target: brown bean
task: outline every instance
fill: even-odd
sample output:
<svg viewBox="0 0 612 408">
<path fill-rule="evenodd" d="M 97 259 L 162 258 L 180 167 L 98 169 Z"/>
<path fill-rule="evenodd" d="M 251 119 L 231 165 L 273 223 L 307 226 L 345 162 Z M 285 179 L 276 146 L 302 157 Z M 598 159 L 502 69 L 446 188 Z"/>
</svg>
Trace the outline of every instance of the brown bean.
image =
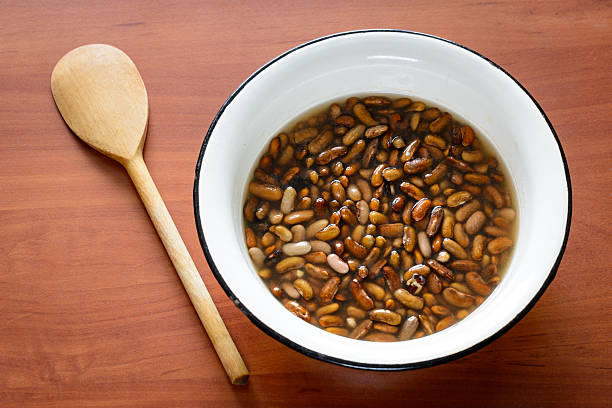
<svg viewBox="0 0 612 408">
<path fill-rule="evenodd" d="M 431 172 L 424 175 L 423 179 L 426 185 L 431 185 L 436 183 L 442 179 L 446 174 L 448 170 L 448 167 L 445 162 L 440 162 Z"/>
<path fill-rule="evenodd" d="M 431 259 L 427 260 L 427 265 L 434 270 L 437 274 L 446 279 L 451 281 L 455 278 L 454 272 L 445 266 L 441 264 L 435 260 Z"/>
<path fill-rule="evenodd" d="M 387 166 L 386 164 L 379 164 L 374 170 L 372 174 L 370 182 L 373 187 L 377 187 L 383 184 L 384 180 L 382 174 L 384 170 Z"/>
<path fill-rule="evenodd" d="M 390 126 L 382 124 L 384 125 L 378 125 L 370 127 L 365 130 L 365 137 L 368 139 L 374 138 L 386 133 Z"/>
<path fill-rule="evenodd" d="M 316 164 L 321 165 L 325 165 L 331 162 L 331 161 L 347 154 L 348 150 L 346 146 L 335 146 L 320 153 L 315 160 Z"/>
<path fill-rule="evenodd" d="M 385 106 L 391 104 L 391 102 L 388 98 L 380 96 L 370 96 L 363 99 L 363 103 L 367 105 L 376 106 Z"/>
<path fill-rule="evenodd" d="M 419 314 L 418 317 L 420 324 L 424 331 L 428 334 L 433 334 L 434 332 L 434 327 L 431 321 L 427 315 L 423 314 Z"/>
<path fill-rule="evenodd" d="M 465 232 L 469 234 L 469 235 L 473 235 L 477 234 L 484 225 L 486 221 L 486 215 L 480 210 L 475 212 L 466 220 L 465 225 Z"/>
<path fill-rule="evenodd" d="M 429 237 L 433 236 L 437 233 L 441 226 L 444 215 L 444 211 L 441 206 L 437 206 L 432 209 L 430 217 L 429 222 L 426 228 L 426 232 Z"/>
<path fill-rule="evenodd" d="M 251 196 L 246 202 L 244 208 L 244 215 L 246 220 L 250 222 L 253 222 L 255 218 L 255 212 L 258 204 L 258 200 L 253 196 Z"/>
<path fill-rule="evenodd" d="M 432 162 L 431 158 L 415 158 L 405 162 L 403 169 L 406 174 L 416 174 L 421 173 L 426 170 L 431 166 Z"/>
<path fill-rule="evenodd" d="M 413 295 L 406 290 L 401 288 L 397 288 L 393 293 L 395 298 L 401 303 L 405 306 L 411 309 L 416 310 L 421 310 L 424 305 L 423 299 L 417 296 Z"/>
<path fill-rule="evenodd" d="M 437 322 L 435 328 L 437 332 L 438 332 L 445 329 L 449 327 L 455 323 L 455 319 L 454 316 L 450 315 L 445 317 Z"/>
<path fill-rule="evenodd" d="M 503 208 L 498 211 L 500 216 L 511 222 L 515 219 L 516 216 L 516 212 L 511 208 Z"/>
<path fill-rule="evenodd" d="M 374 323 L 373 325 L 373 329 L 384 333 L 395 334 L 400 330 L 397 326 L 392 326 L 385 323 Z"/>
<path fill-rule="evenodd" d="M 417 329 L 419 324 L 418 318 L 415 316 L 410 316 L 403 322 L 402 326 L 398 335 L 398 340 L 402 341 L 405 340 L 409 340 L 413 336 Z"/>
<path fill-rule="evenodd" d="M 312 299 L 314 292 L 311 285 L 305 280 L 300 278 L 296 279 L 293 283 L 294 288 L 296 289 L 305 300 L 309 300 Z"/>
<path fill-rule="evenodd" d="M 373 297 L 378 301 L 382 301 L 384 299 L 385 295 L 385 289 L 380 286 L 372 282 L 362 282 L 362 286 L 367 293 Z"/>
<path fill-rule="evenodd" d="M 285 303 L 285 308 L 298 317 L 306 321 L 310 321 L 310 314 L 306 309 L 306 308 L 297 302 L 292 300 Z"/>
<path fill-rule="evenodd" d="M 334 313 L 339 310 L 339 304 L 337 303 L 332 303 L 327 305 L 319 307 L 320 308 L 316 309 L 315 314 L 317 316 L 321 316 Z"/>
<path fill-rule="evenodd" d="M 452 269 L 460 272 L 479 271 L 480 269 L 480 264 L 476 262 L 469 260 L 454 260 L 456 261 L 452 261 L 449 265 Z"/>
<path fill-rule="evenodd" d="M 304 267 L 307 274 L 317 279 L 323 280 L 327 280 L 332 274 L 332 273 L 327 267 L 323 266 L 314 265 L 310 263 L 305 263 Z M 325 260 L 318 263 L 322 263 L 326 262 L 327 257 L 323 252 L 319 252 Z M 308 255 L 304 257 L 307 261 Z"/>
<path fill-rule="evenodd" d="M 491 181 L 490 177 L 486 175 L 477 173 L 468 173 L 464 175 L 464 180 L 470 183 L 478 185 L 481 185 L 490 183 Z"/>
<path fill-rule="evenodd" d="M 373 321 L 368 319 L 365 319 L 367 320 L 363 320 L 350 334 L 349 337 L 355 339 L 359 339 L 365 336 L 372 327 L 373 325 Z"/>
<path fill-rule="evenodd" d="M 341 317 L 336 315 L 328 314 L 329 315 L 324 315 L 320 317 L 319 317 L 318 321 L 321 326 L 326 328 L 329 327 L 339 327 L 344 326 L 344 321 Z"/>
<path fill-rule="evenodd" d="M 332 302 L 338 290 L 341 281 L 339 277 L 334 276 L 327 280 L 323 287 L 321 289 L 319 293 L 320 305 L 326 305 Z"/>
<path fill-rule="evenodd" d="M 375 332 L 367 335 L 367 336 L 363 339 L 367 341 L 382 342 L 392 342 L 396 341 L 396 337 L 392 334 L 380 332 Z"/>
<path fill-rule="evenodd" d="M 404 228 L 402 240 L 402 245 L 403 243 L 404 249 L 408 252 L 412 252 L 414 249 L 417 241 L 416 230 L 411 226 L 405 226 Z"/>
<path fill-rule="evenodd" d="M 249 192 L 255 196 L 269 201 L 277 201 L 281 199 L 283 192 L 281 188 L 275 185 L 259 183 L 260 182 L 251 182 L 249 185 Z"/>
<path fill-rule="evenodd" d="M 364 105 L 360 103 L 357 103 L 353 108 L 353 112 L 356 117 L 364 124 L 367 126 L 374 126 L 378 124 L 372 117 L 370 113 Z"/>
<path fill-rule="evenodd" d="M 472 194 L 467 191 L 459 191 L 452 194 L 448 197 L 446 202 L 447 206 L 452 208 L 457 207 L 467 202 L 472 199 Z"/>
<path fill-rule="evenodd" d="M 504 229 L 500 228 L 496 226 L 485 226 L 483 230 L 487 235 L 495 237 L 506 237 L 508 236 L 508 232 Z"/>
<path fill-rule="evenodd" d="M 483 193 L 484 197 L 493 203 L 494 206 L 499 209 L 503 207 L 504 205 L 504 200 L 501 194 L 495 187 L 491 185 L 488 185 L 483 188 Z"/>
<path fill-rule="evenodd" d="M 372 320 L 385 323 L 387 324 L 396 326 L 400 324 L 402 319 L 401 316 L 397 313 L 387 309 L 374 309 L 369 312 L 369 318 Z"/>
<path fill-rule="evenodd" d="M 434 133 L 438 133 L 445 129 L 449 124 L 451 121 L 451 115 L 445 112 L 445 113 L 432 122 L 431 122 L 429 126 L 429 130 Z"/>
<path fill-rule="evenodd" d="M 426 144 L 443 150 L 446 149 L 446 141 L 442 138 L 438 136 L 433 135 L 429 134 L 431 135 L 426 135 L 423 141 Z"/>
<path fill-rule="evenodd" d="M 383 266 L 383 275 L 389 289 L 393 292 L 401 287 L 401 281 L 399 276 L 393 268 L 389 266 Z"/>
<path fill-rule="evenodd" d="M 445 316 L 452 315 L 452 311 L 446 307 L 441 305 L 434 305 L 430 307 L 433 313 L 439 316 Z"/>
<path fill-rule="evenodd" d="M 348 146 L 354 143 L 360 138 L 363 136 L 365 130 L 365 126 L 361 124 L 359 124 L 352 128 L 343 135 L 342 141 L 344 145 Z"/>
<path fill-rule="evenodd" d="M 387 181 L 391 182 L 399 180 L 403 176 L 403 172 L 401 169 L 392 167 L 387 167 L 389 168 L 385 168 L 382 172 L 382 177 Z"/>
<path fill-rule="evenodd" d="M 453 238 L 453 230 L 455 222 L 455 220 L 453 216 L 445 213 L 441 228 L 441 233 L 443 237 L 448 238 Z"/>
<path fill-rule="evenodd" d="M 462 172 L 474 171 L 473 170 L 473 169 L 470 165 L 463 161 L 454 158 L 450 156 L 446 157 L 446 162 L 453 167 Z"/>
<path fill-rule="evenodd" d="M 490 241 L 487 246 L 487 249 L 491 254 L 496 255 L 501 253 L 513 246 L 513 242 L 510 238 L 506 237 L 499 237 Z"/>
<path fill-rule="evenodd" d="M 318 154 L 324 150 L 333 140 L 334 136 L 332 131 L 328 129 L 325 129 L 313 140 L 308 144 L 308 150 L 310 154 L 314 155 Z"/>
<path fill-rule="evenodd" d="M 477 200 L 472 200 L 465 204 L 460 208 L 456 211 L 455 216 L 456 220 L 460 222 L 464 221 L 471 215 L 480 208 L 480 202 Z"/>
<path fill-rule="evenodd" d="M 336 238 L 340 233 L 340 228 L 335 224 L 329 224 L 315 234 L 315 237 L 319 240 L 324 241 L 328 241 Z"/>
<path fill-rule="evenodd" d="M 287 257 L 278 262 L 275 267 L 277 272 L 281 274 L 285 273 L 291 270 L 297 269 L 303 267 L 305 263 L 304 257 L 295 256 Z"/>
<path fill-rule="evenodd" d="M 374 304 L 373 300 L 369 297 L 357 279 L 352 279 L 350 282 L 350 290 L 355 300 L 359 305 L 362 309 L 369 310 L 374 308 Z"/>
<path fill-rule="evenodd" d="M 476 293 L 483 296 L 487 296 L 491 293 L 492 289 L 482 278 L 477 272 L 468 272 L 465 276 L 465 280 L 469 287 Z"/>
<path fill-rule="evenodd" d="M 442 282 L 438 276 L 438 275 L 434 273 L 430 273 L 427 277 L 427 287 L 430 293 L 437 294 L 441 292 L 442 288 Z"/>
<path fill-rule="evenodd" d="M 367 255 L 367 250 L 365 246 L 355 240 L 351 237 L 347 237 L 344 242 L 346 248 L 349 253 L 359 259 L 364 259 Z"/>
<path fill-rule="evenodd" d="M 442 242 L 443 247 L 449 252 L 456 258 L 461 259 L 467 259 L 468 256 L 466 252 L 461 245 L 460 245 L 455 241 L 449 238 L 444 238 Z"/>
<path fill-rule="evenodd" d="M 366 142 L 362 139 L 359 139 L 353 144 L 347 154 L 339 160 L 343 163 L 348 164 L 354 161 L 364 150 L 366 146 Z M 345 171 L 345 174 L 348 175 L 349 169 L 348 165 Z M 355 167 L 358 163 L 353 164 Z"/>
<path fill-rule="evenodd" d="M 457 222 L 454 226 L 453 230 L 454 240 L 458 243 L 463 247 L 466 248 L 469 244 L 469 238 L 467 234 L 465 233 L 464 229 L 463 224 Z"/>
<path fill-rule="evenodd" d="M 284 223 L 289 225 L 300 224 L 308 221 L 314 217 L 314 210 L 298 210 L 300 211 L 295 211 L 285 215 L 284 219 Z"/>
<path fill-rule="evenodd" d="M 464 150 L 461 155 L 462 159 L 466 162 L 471 163 L 476 163 L 480 162 L 484 159 L 484 155 L 481 151 L 477 150 L 470 151 L 466 150 Z"/>
<path fill-rule="evenodd" d="M 425 231 L 419 231 L 417 234 L 417 241 L 420 253 L 425 257 L 427 258 L 431 256 L 432 248 L 432 246 L 430 240 Z"/>
<path fill-rule="evenodd" d="M 412 159 L 413 156 L 417 150 L 420 144 L 420 139 L 416 138 L 409 143 L 408 144 L 402 152 L 400 159 L 401 162 L 404 163 Z"/>
<path fill-rule="evenodd" d="M 391 206 L 393 211 L 400 213 L 401 213 L 405 205 L 407 200 L 405 196 L 401 194 L 399 194 L 393 199 L 392 204 Z M 501 218 L 503 217 L 499 217 L 497 218 Z"/>
<path fill-rule="evenodd" d="M 250 228 L 246 227 L 248 228 L 245 228 L 245 237 L 247 248 L 252 248 L 256 246 L 257 244 L 257 240 L 254 231 Z"/>
<path fill-rule="evenodd" d="M 423 198 L 416 203 L 412 209 L 412 217 L 415 221 L 419 221 L 425 218 L 426 215 L 431 205 L 432 201 L 428 198 Z"/>
<path fill-rule="evenodd" d="M 474 237 L 472 244 L 472 248 L 471 253 L 472 259 L 477 260 L 481 260 L 483 256 L 485 243 L 486 243 L 486 237 L 482 235 L 479 234 Z"/>
<path fill-rule="evenodd" d="M 461 142 L 463 146 L 470 146 L 473 142 L 475 138 L 474 132 L 472 128 L 469 126 L 462 126 L 460 130 L 462 140 Z"/>
<path fill-rule="evenodd" d="M 464 308 L 472 306 L 474 303 L 474 297 L 471 295 L 462 292 L 452 287 L 450 287 L 443 290 L 442 294 L 445 300 L 452 305 L 456 307 Z"/>
<path fill-rule="evenodd" d="M 309 127 L 309 128 L 302 129 L 295 132 L 293 136 L 295 144 L 301 144 L 307 142 L 316 137 L 318 133 L 317 129 L 313 127 Z"/>
<path fill-rule="evenodd" d="M 378 230 L 380 234 L 385 237 L 392 238 L 400 237 L 403 235 L 404 227 L 404 223 L 391 223 L 389 224 L 382 224 L 378 225 Z"/>
<path fill-rule="evenodd" d="M 408 182 L 402 182 L 399 187 L 400 187 L 400 190 L 412 198 L 416 200 L 420 200 L 425 197 L 425 193 L 417 186 Z"/>
<path fill-rule="evenodd" d="M 380 248 L 376 247 L 373 247 L 370 252 L 363 261 L 363 265 L 369 266 L 373 265 L 380 256 L 381 253 Z"/>
<path fill-rule="evenodd" d="M 370 211 L 369 215 L 369 219 L 371 223 L 375 225 L 384 224 L 388 223 L 389 221 L 387 216 L 377 211 Z"/>
<path fill-rule="evenodd" d="M 334 124 L 346 127 L 351 128 L 355 125 L 355 120 L 352 116 L 348 115 L 340 115 L 335 119 Z"/>
<path fill-rule="evenodd" d="M 337 180 L 336 180 L 331 183 L 330 191 L 331 190 L 332 197 L 338 201 L 339 202 L 343 202 L 346 198 L 346 192 L 344 188 L 341 183 Z"/>
</svg>

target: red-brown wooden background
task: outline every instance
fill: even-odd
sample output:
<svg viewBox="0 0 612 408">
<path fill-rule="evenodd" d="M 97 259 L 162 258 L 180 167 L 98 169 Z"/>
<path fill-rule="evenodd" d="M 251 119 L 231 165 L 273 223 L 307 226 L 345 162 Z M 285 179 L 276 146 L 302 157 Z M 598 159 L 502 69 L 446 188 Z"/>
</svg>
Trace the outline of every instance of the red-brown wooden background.
<svg viewBox="0 0 612 408">
<path fill-rule="evenodd" d="M 106 0 L 98 2 L 64 1 L 0 1 L 0 406 L 56 407 L 209 406 L 455 406 L 609 406 L 612 395 L 612 307 L 610 246 L 612 206 L 612 5 L 610 1 L 414 2 L 240 1 L 192 2 Z M 384 373 L 347 369 L 307 358 L 264 335 L 233 305 L 210 274 L 197 239 L 192 206 L 193 172 L 204 133 L 224 99 L 251 73 L 274 56 L 305 41 L 330 33 L 363 28 L 396 28 L 425 32 L 454 40 L 480 52 L 499 63 L 527 87 L 544 108 L 557 131 L 566 152 L 572 178 L 574 206 L 570 239 L 556 279 L 533 310 L 503 337 L 474 354 L 445 365 L 415 371 Z M 150 170 L 252 374 L 248 387 L 231 387 L 129 180 L 118 165 L 88 148 L 70 133 L 55 108 L 48 83 L 54 63 L 69 49 L 91 42 L 108 42 L 126 51 L 137 64 L 149 91 L 151 118 L 145 154 Z"/>
</svg>

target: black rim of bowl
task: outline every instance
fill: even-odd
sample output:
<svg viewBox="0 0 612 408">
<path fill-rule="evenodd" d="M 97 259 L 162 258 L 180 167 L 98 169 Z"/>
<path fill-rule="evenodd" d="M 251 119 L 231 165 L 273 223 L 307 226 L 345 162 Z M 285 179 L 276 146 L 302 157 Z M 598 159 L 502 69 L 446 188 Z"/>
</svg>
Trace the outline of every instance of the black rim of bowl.
<svg viewBox="0 0 612 408">
<path fill-rule="evenodd" d="M 230 96 L 224 103 L 215 116 L 205 136 L 199 155 L 196 167 L 193 194 L 195 220 L 200 243 L 209 266 L 214 276 L 227 295 L 246 316 L 260 329 L 272 338 L 309 357 L 347 367 L 364 369 L 393 371 L 414 369 L 432 366 L 451 361 L 467 355 L 487 345 L 504 334 L 527 314 L 543 294 L 554 278 L 565 250 L 569 236 L 572 211 L 572 193 L 569 169 L 566 158 L 559 139 L 550 121 L 539 104 L 520 82 L 501 67 L 486 57 L 475 51 L 458 43 L 428 34 L 410 31 L 389 29 L 375 29 L 371 30 L 360 30 L 336 33 L 309 41 L 287 51 L 268 62 L 245 80 Z M 468 348 L 453 354 L 433 359 L 413 363 L 397 364 L 377 364 L 365 363 L 341 359 L 311 350 L 288 339 L 263 323 L 249 310 L 245 307 L 228 286 L 219 271 L 208 249 L 201 225 L 199 209 L 199 183 L 200 171 L 206 148 L 209 140 L 219 119 L 227 107 L 246 85 L 266 69 L 286 56 L 300 49 L 331 38 L 374 32 L 398 33 L 435 39 L 464 49 L 484 60 L 509 77 L 532 101 L 549 127 L 557 143 L 564 167 L 568 191 L 568 210 L 564 240 L 556 260 L 545 281 L 537 293 L 525 308 L 501 329 L 489 337 Z"/>
</svg>

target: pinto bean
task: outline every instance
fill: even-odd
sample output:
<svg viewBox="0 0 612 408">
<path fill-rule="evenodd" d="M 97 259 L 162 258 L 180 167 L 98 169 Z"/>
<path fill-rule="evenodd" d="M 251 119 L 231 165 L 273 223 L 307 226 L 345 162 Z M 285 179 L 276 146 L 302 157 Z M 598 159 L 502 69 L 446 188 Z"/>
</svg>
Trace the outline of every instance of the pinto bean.
<svg viewBox="0 0 612 408">
<path fill-rule="evenodd" d="M 369 310 L 374 308 L 374 303 L 372 299 L 368 295 L 362 287 L 357 279 L 352 279 L 350 282 L 350 289 L 353 296 L 355 300 L 363 310 Z"/>
<path fill-rule="evenodd" d="M 314 155 L 318 154 L 324 150 L 333 140 L 334 136 L 332 131 L 328 129 L 325 129 L 313 140 L 308 144 L 308 149 L 309 153 Z"/>
<path fill-rule="evenodd" d="M 431 259 L 427 261 L 427 265 L 431 268 L 440 276 L 446 279 L 451 281 L 453 280 L 455 276 L 454 272 L 445 266 L 436 261 L 432 259 Z"/>
<path fill-rule="evenodd" d="M 342 139 L 343 144 L 347 146 L 351 145 L 363 136 L 365 129 L 366 129 L 364 125 L 360 124 L 356 126 L 355 126 L 345 133 Z"/>
<path fill-rule="evenodd" d="M 441 206 L 437 206 L 432 209 L 430 217 L 429 222 L 426 228 L 426 232 L 429 237 L 435 236 L 440 228 L 444 214 L 444 210 Z"/>
<path fill-rule="evenodd" d="M 361 322 L 354 330 L 350 333 L 349 337 L 355 339 L 359 339 L 365 336 L 373 326 L 373 321 L 368 319 L 366 319 Z"/>
<path fill-rule="evenodd" d="M 403 169 L 405 173 L 410 175 L 417 174 L 421 173 L 426 170 L 431 166 L 432 162 L 431 158 L 416 158 L 406 161 L 404 164 Z"/>
<path fill-rule="evenodd" d="M 442 293 L 445 300 L 449 303 L 454 306 L 463 308 L 468 307 L 473 305 L 474 301 L 474 297 L 470 295 L 451 287 L 444 289 Z"/>
<path fill-rule="evenodd" d="M 353 112 L 356 117 L 364 124 L 367 126 L 374 126 L 378 124 L 372 117 L 370 113 L 364 105 L 360 103 L 357 103 L 353 108 Z"/>
<path fill-rule="evenodd" d="M 416 203 L 412 209 L 412 217 L 415 221 L 419 221 L 425 218 L 426 215 L 432 203 L 431 199 L 427 198 L 423 198 Z"/>
<path fill-rule="evenodd" d="M 348 150 L 346 146 L 335 146 L 320 153 L 315 160 L 316 164 L 321 165 L 325 165 L 338 158 L 347 154 Z"/>
<path fill-rule="evenodd" d="M 491 293 L 492 289 L 482 278 L 477 272 L 472 271 L 465 274 L 465 280 L 468 285 L 472 290 L 478 294 L 483 296 L 487 296 Z"/>
<path fill-rule="evenodd" d="M 326 305 L 332 302 L 338 290 L 341 281 L 339 277 L 334 276 L 327 280 L 323 287 L 321 289 L 319 293 L 320 302 L 322 305 Z"/>
<path fill-rule="evenodd" d="M 466 220 L 465 225 L 465 232 L 471 235 L 476 235 L 484 225 L 486 221 L 486 215 L 481 211 L 476 211 Z"/>
<path fill-rule="evenodd" d="M 295 301 L 288 301 L 285 305 L 286 309 L 297 316 L 298 317 L 306 321 L 310 321 L 310 314 L 306 309 L 306 308 L 297 302 Z"/>
<path fill-rule="evenodd" d="M 397 313 L 387 309 L 374 309 L 369 312 L 369 318 L 372 320 L 382 322 L 387 324 L 396 326 L 400 324 L 402 319 L 401 316 Z"/>
<path fill-rule="evenodd" d="M 501 253 L 508 249 L 513 245 L 513 241 L 507 237 L 499 237 L 490 241 L 487 246 L 487 249 L 491 254 L 496 255 Z"/>
</svg>

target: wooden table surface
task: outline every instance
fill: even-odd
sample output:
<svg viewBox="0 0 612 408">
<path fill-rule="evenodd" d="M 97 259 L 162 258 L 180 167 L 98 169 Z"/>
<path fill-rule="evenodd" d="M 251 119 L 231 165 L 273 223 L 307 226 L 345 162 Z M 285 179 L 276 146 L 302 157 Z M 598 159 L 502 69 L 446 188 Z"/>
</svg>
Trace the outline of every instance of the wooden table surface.
<svg viewBox="0 0 612 408">
<path fill-rule="evenodd" d="M 32 1 L 0 1 L 0 406 L 54 407 L 339 406 L 609 406 L 612 395 L 612 311 L 610 236 L 612 165 L 612 5 L 611 1 L 405 2 L 251 1 L 182 2 L 105 0 L 100 2 Z M 219 106 L 250 73 L 278 54 L 305 41 L 331 33 L 362 28 L 395 28 L 426 32 L 462 43 L 493 59 L 524 84 L 547 112 L 565 149 L 572 178 L 574 208 L 569 244 L 555 280 L 531 312 L 504 336 L 474 354 L 441 366 L 413 371 L 382 373 L 344 368 L 307 358 L 263 334 L 234 306 L 211 275 L 198 241 L 192 207 L 194 169 L 203 136 Z M 53 65 L 67 50 L 92 41 L 110 43 L 126 51 L 136 63 L 148 88 L 151 116 L 144 158 L 212 295 L 252 374 L 248 387 L 231 387 L 128 177 L 118 165 L 82 144 L 65 126 L 52 101 L 49 82 Z"/>
</svg>

